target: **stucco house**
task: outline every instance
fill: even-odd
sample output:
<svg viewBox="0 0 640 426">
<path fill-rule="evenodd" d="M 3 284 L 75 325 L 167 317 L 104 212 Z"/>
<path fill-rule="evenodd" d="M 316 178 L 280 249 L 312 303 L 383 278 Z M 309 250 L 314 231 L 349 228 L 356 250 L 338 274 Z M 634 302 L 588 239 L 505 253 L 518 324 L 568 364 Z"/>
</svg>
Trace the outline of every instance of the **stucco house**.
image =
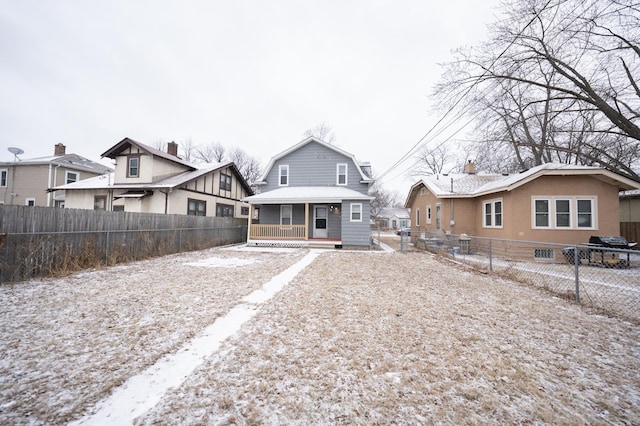
<svg viewBox="0 0 640 426">
<path fill-rule="evenodd" d="M 396 230 L 404 228 L 408 228 L 411 226 L 410 213 L 410 209 L 406 208 L 400 208 L 386 207 L 381 209 L 376 220 L 378 227 L 384 230 Z"/>
<path fill-rule="evenodd" d="M 262 174 L 255 183 L 260 193 L 244 198 L 252 207 L 252 217 L 259 218 L 249 226 L 248 245 L 284 245 L 289 246 L 370 248 L 370 205 L 372 198 L 368 194 L 369 187 L 373 184 L 369 164 L 360 162 L 351 154 L 331 144 L 310 137 L 273 157 Z"/>
<path fill-rule="evenodd" d="M 115 172 L 88 180 L 51 188 L 52 191 L 63 190 L 67 193 L 66 207 L 70 208 L 133 212 L 245 218 L 249 219 L 249 205 L 241 199 L 254 193 L 233 162 L 198 165 L 194 165 L 178 157 L 178 144 L 170 142 L 166 153 L 126 137 L 101 155 L 115 161 Z"/>
<path fill-rule="evenodd" d="M 90 178 L 95 176 L 99 176 L 114 170 L 109 167 L 73 153 L 66 154 L 66 146 L 59 142 L 54 148 L 53 156 L 19 160 L 17 154 L 14 162 L 0 162 L 0 204 L 4 204 L 49 207 L 65 207 L 66 195 L 64 190 L 54 191 L 48 191 L 49 188 Z"/>
<path fill-rule="evenodd" d="M 640 189 L 639 183 L 602 168 L 556 163 L 544 164 L 516 174 L 476 174 L 473 163 L 468 163 L 463 174 L 436 175 L 423 177 L 412 186 L 406 199 L 405 206 L 411 209 L 413 238 L 419 237 L 424 232 L 463 234 L 474 236 L 529 241 L 579 244 L 588 242 L 591 235 L 616 236 L 620 234 L 620 212 L 618 195 L 620 190 Z"/>
</svg>

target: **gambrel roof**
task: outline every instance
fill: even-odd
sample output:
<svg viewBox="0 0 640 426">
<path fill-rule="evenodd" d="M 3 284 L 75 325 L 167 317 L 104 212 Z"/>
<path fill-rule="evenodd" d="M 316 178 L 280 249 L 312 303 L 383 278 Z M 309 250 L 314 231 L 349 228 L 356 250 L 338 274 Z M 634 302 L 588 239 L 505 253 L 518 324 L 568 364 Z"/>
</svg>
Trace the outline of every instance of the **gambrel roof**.
<svg viewBox="0 0 640 426">
<path fill-rule="evenodd" d="M 419 187 L 423 186 L 439 198 L 473 198 L 500 192 L 511 191 L 542 176 L 590 176 L 610 184 L 617 185 L 620 190 L 640 189 L 640 183 L 634 181 L 603 168 L 559 163 L 546 163 L 516 174 L 464 174 L 432 175 L 424 177 L 412 186 L 406 199 L 405 206 L 410 205 Z"/>
<path fill-rule="evenodd" d="M 282 158 L 308 144 L 314 142 L 334 151 L 352 160 L 361 178 L 361 183 L 370 183 L 374 181 L 371 176 L 368 176 L 363 169 L 369 169 L 370 167 L 369 163 L 361 163 L 356 159 L 354 155 L 343 150 L 332 144 L 327 143 L 314 137 L 310 137 L 271 158 L 263 173 L 254 183 L 257 185 L 265 185 L 266 181 L 265 180 L 276 161 Z"/>
</svg>

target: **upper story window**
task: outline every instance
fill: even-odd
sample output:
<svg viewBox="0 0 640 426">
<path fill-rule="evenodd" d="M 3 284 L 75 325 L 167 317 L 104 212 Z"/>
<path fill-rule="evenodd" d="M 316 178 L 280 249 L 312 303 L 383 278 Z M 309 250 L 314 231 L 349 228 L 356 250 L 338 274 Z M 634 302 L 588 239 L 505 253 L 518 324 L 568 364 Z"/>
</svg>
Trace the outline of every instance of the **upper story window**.
<svg viewBox="0 0 640 426">
<path fill-rule="evenodd" d="M 493 200 L 489 201 L 483 203 L 483 227 L 488 228 L 501 228 L 503 224 L 503 203 L 501 199 L 497 200 Z"/>
<path fill-rule="evenodd" d="M 279 168 L 279 186 L 288 186 L 289 182 L 289 166 L 287 165 L 280 165 Z"/>
<path fill-rule="evenodd" d="M 8 174 L 8 170 L 6 169 L 0 169 L 0 187 L 5 187 L 7 186 Z"/>
<path fill-rule="evenodd" d="M 67 171 L 66 172 L 65 179 L 65 183 L 67 184 L 77 182 L 79 179 L 79 175 L 77 172 Z"/>
<path fill-rule="evenodd" d="M 533 206 L 533 228 L 557 229 L 591 229 L 596 228 L 595 220 L 596 204 L 596 197 L 549 197 L 547 198 L 537 197 L 532 200 Z"/>
<path fill-rule="evenodd" d="M 127 177 L 139 177 L 140 173 L 140 158 L 139 154 L 134 156 L 128 156 L 127 159 Z"/>
<path fill-rule="evenodd" d="M 220 176 L 220 189 L 223 190 L 227 191 L 231 191 L 231 175 L 229 175 L 222 173 Z"/>
<path fill-rule="evenodd" d="M 348 165 L 345 163 L 340 163 L 338 164 L 337 165 L 337 185 L 347 185 L 347 177 Z"/>
</svg>

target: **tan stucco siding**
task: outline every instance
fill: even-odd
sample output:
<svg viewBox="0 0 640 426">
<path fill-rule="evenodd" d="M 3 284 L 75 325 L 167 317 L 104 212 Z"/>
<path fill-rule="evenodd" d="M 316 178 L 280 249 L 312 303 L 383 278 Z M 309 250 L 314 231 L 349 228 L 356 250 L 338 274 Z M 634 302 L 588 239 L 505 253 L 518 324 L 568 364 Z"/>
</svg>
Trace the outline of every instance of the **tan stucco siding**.
<svg viewBox="0 0 640 426">
<path fill-rule="evenodd" d="M 160 157 L 154 157 L 153 155 L 147 154 L 135 148 L 132 151 L 130 148 L 117 157 L 115 171 L 115 183 L 151 183 L 160 179 L 172 176 L 189 170 L 186 166 L 175 163 Z M 131 155 L 140 155 L 139 177 L 127 177 L 128 163 L 128 157 Z"/>
</svg>

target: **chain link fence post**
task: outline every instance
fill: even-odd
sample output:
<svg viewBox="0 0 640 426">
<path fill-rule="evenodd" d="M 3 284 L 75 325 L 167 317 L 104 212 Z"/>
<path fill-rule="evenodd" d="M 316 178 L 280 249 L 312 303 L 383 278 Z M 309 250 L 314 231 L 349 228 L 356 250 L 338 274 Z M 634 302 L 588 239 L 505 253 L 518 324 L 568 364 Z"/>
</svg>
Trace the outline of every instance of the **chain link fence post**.
<svg viewBox="0 0 640 426">
<path fill-rule="evenodd" d="M 580 255 L 579 248 L 576 244 L 576 246 L 574 246 L 574 266 L 575 272 L 574 270 L 575 276 L 575 298 L 577 303 L 581 302 L 580 301 L 579 288 L 579 275 Z"/>
</svg>

